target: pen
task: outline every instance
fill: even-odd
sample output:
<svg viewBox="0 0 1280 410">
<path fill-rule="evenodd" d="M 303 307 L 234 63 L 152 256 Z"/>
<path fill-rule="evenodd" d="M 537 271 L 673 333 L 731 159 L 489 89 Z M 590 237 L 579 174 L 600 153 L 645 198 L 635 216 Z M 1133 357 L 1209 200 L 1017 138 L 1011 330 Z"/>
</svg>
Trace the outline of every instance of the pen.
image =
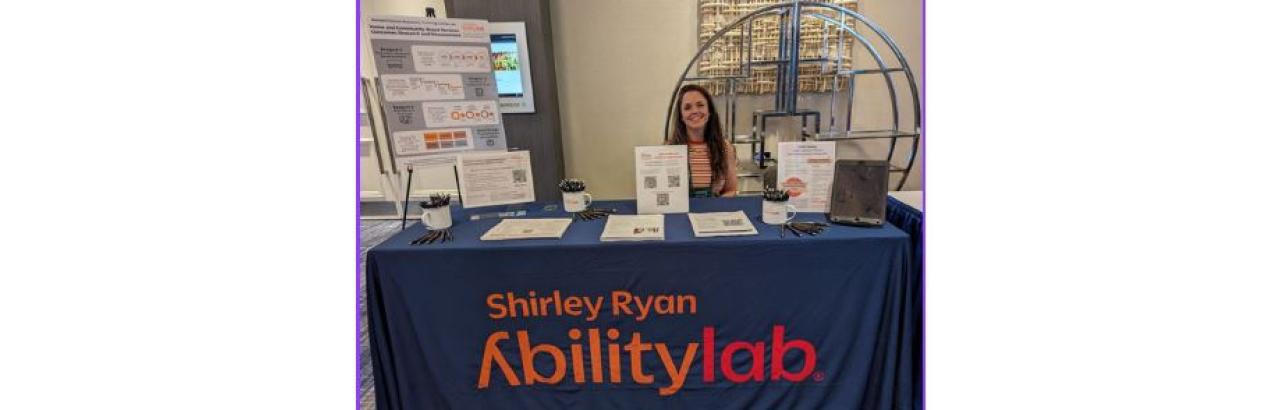
<svg viewBox="0 0 1280 410">
<path fill-rule="evenodd" d="M 527 215 L 527 211 L 523 210 L 516 211 L 496 212 L 471 215 L 470 220 L 474 221 L 483 219 L 500 218 L 523 216 Z"/>
</svg>

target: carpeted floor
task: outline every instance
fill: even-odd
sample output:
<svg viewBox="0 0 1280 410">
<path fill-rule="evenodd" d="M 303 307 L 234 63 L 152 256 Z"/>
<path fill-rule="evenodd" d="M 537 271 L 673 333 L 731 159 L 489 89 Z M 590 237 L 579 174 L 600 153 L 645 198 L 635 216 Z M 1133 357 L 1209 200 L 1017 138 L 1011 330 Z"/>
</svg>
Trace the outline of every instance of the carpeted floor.
<svg viewBox="0 0 1280 410">
<path fill-rule="evenodd" d="M 376 410 L 375 391 L 370 353 L 367 320 L 366 295 L 364 291 L 365 279 L 364 271 L 365 267 L 365 256 L 368 250 L 396 233 L 400 231 L 400 221 L 396 220 L 392 221 L 362 220 L 360 224 L 360 250 L 358 264 L 359 269 L 358 273 L 360 286 L 358 296 L 360 312 L 360 410 Z"/>
</svg>

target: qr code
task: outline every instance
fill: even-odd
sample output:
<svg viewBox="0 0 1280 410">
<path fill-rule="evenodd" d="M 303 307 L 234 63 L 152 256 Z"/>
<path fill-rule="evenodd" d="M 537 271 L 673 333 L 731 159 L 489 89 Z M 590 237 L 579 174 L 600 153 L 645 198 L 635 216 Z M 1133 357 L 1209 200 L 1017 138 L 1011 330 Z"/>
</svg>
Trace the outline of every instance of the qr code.
<svg viewBox="0 0 1280 410">
<path fill-rule="evenodd" d="M 669 193 L 658 193 L 656 197 L 656 204 L 659 206 L 669 206 Z"/>
<path fill-rule="evenodd" d="M 527 176 L 525 170 L 521 169 L 517 170 L 513 170 L 513 179 L 515 183 L 523 183 L 527 182 Z"/>
<path fill-rule="evenodd" d="M 732 219 L 728 220 L 722 220 L 723 227 L 724 226 L 728 227 L 735 226 L 742 226 L 743 224 L 743 220 L 739 219 Z"/>
<path fill-rule="evenodd" d="M 656 176 L 646 176 L 644 180 L 644 187 L 647 189 L 655 189 L 657 186 L 657 180 Z"/>
<path fill-rule="evenodd" d="M 672 188 L 680 187 L 680 176 L 669 175 L 667 178 L 667 187 Z"/>
</svg>

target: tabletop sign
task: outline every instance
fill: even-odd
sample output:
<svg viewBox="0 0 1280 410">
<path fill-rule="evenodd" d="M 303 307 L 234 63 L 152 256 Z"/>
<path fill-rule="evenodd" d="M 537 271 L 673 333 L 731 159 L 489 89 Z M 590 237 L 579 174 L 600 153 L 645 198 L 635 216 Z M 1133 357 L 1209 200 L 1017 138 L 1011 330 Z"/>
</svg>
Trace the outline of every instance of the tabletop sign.
<svg viewBox="0 0 1280 410">
<path fill-rule="evenodd" d="M 457 153 L 481 150 L 506 151 L 506 140 L 498 105 L 499 98 L 490 57 L 489 22 L 482 20 L 451 19 L 399 16 L 372 16 L 366 19 L 366 27 L 381 85 L 382 106 L 395 165 L 400 170 L 410 165 L 452 165 Z"/>
<path fill-rule="evenodd" d="M 799 212 L 828 212 L 833 178 L 836 150 L 835 141 L 811 141 L 807 142 L 778 142 L 779 157 L 777 183 L 779 189 L 787 191 L 790 195 L 789 204 L 795 206 Z"/>
<path fill-rule="evenodd" d="M 688 153 L 686 145 L 663 145 L 635 147 L 636 165 L 637 213 L 644 214 L 686 213 L 689 209 L 689 188 Z"/>
<path fill-rule="evenodd" d="M 458 155 L 456 165 L 464 208 L 525 203 L 533 202 L 535 198 L 529 151 L 513 151 L 511 152 L 475 152 Z"/>
</svg>

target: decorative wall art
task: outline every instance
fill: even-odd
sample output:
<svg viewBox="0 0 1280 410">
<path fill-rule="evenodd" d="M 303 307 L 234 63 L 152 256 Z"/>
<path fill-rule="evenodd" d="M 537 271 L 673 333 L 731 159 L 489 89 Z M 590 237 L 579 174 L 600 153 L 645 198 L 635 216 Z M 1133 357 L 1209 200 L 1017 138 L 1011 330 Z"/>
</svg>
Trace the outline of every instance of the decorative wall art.
<svg viewBox="0 0 1280 410">
<path fill-rule="evenodd" d="M 764 94 L 775 92 L 778 67 L 779 35 L 780 17 L 770 14 L 756 17 L 748 29 L 746 25 L 726 33 L 716 41 L 696 66 L 699 77 L 721 78 L 731 76 L 742 76 L 731 81 L 714 78 L 698 82 L 716 95 L 725 94 L 731 82 L 737 93 Z M 836 70 L 850 70 L 854 65 L 855 50 L 859 48 L 853 36 L 841 32 L 839 28 L 815 18 L 801 18 L 800 40 L 799 92 L 829 92 L 838 77 L 831 75 Z M 766 6 L 791 3 L 787 0 L 698 0 L 698 46 L 702 47 L 719 30 L 730 25 L 741 17 Z M 817 0 L 817 2 L 836 5 L 858 12 L 858 0 Z M 825 10 L 820 12 L 839 22 L 841 18 L 839 13 Z M 839 78 L 840 89 L 846 89 L 847 78 Z M 853 20 L 846 18 L 844 23 L 856 28 Z"/>
</svg>

